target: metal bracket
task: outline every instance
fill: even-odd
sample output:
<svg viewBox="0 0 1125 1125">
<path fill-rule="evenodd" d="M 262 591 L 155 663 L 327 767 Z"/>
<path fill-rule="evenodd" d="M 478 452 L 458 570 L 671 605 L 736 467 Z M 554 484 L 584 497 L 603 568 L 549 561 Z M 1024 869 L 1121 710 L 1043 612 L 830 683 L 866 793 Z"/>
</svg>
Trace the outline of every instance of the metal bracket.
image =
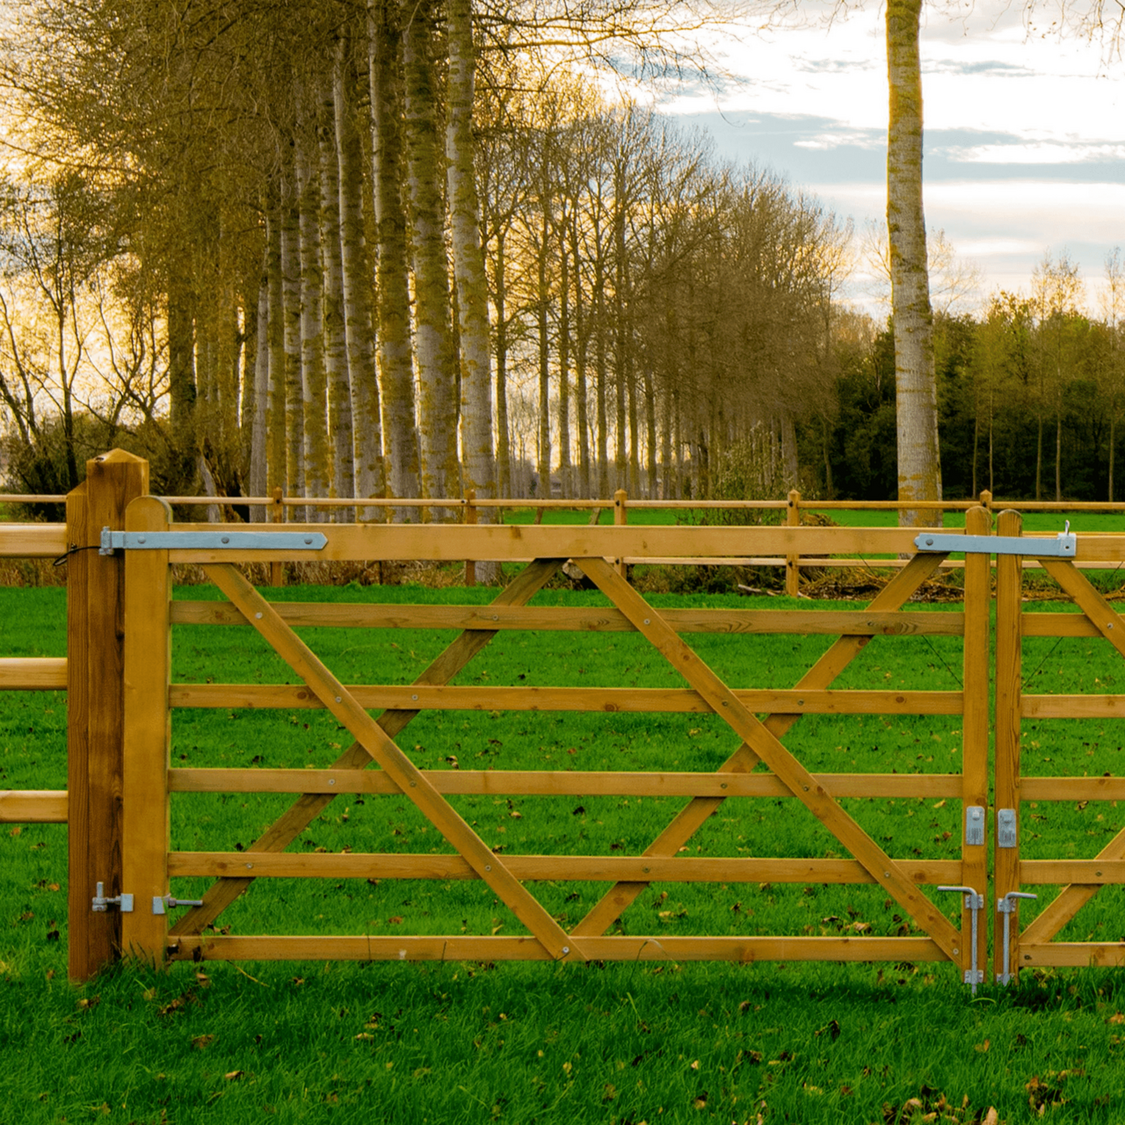
<svg viewBox="0 0 1125 1125">
<path fill-rule="evenodd" d="M 134 912 L 134 895 L 123 893 L 113 897 L 106 897 L 104 893 L 104 883 L 100 881 L 96 883 L 96 893 L 92 900 L 92 912 L 107 912 L 109 906 L 116 906 L 123 913 Z"/>
<path fill-rule="evenodd" d="M 322 533 L 298 532 L 199 532 L 178 531 L 164 532 L 135 532 L 115 531 L 103 526 L 100 538 L 99 555 L 111 555 L 117 550 L 245 550 L 320 551 L 328 541 Z"/>
<path fill-rule="evenodd" d="M 997 911 L 1003 915 L 1003 971 L 996 976 L 996 981 L 1001 984 L 1007 985 L 1011 979 L 1010 964 L 1010 929 L 1011 917 L 1018 908 L 1018 900 L 1023 899 L 1033 900 L 1038 898 L 1036 894 L 1012 891 L 1006 894 L 997 904 Z"/>
<path fill-rule="evenodd" d="M 977 969 L 978 951 L 978 916 L 984 905 L 984 898 L 971 887 L 967 886 L 941 885 L 936 889 L 947 892 L 957 892 L 965 894 L 964 907 L 971 912 L 971 967 L 964 972 L 964 983 L 971 985 L 972 995 L 976 996 L 977 986 L 983 982 L 984 977 L 983 970 Z"/>
<path fill-rule="evenodd" d="M 968 806 L 965 811 L 965 846 L 982 846 L 985 842 L 985 810 L 983 806 Z"/>
<path fill-rule="evenodd" d="M 1077 544 L 1076 535 L 1069 530 L 1070 522 L 1066 521 L 1065 530 L 1057 534 L 1054 539 L 995 536 L 976 536 L 930 532 L 919 534 L 913 542 L 917 550 L 924 553 L 946 553 L 959 552 L 968 554 L 1015 555 L 1034 557 L 1052 557 L 1075 558 Z"/>
<path fill-rule="evenodd" d="M 188 906 L 197 907 L 203 905 L 203 900 L 187 900 L 177 899 L 170 895 L 152 897 L 152 914 L 157 915 L 165 915 L 168 909 L 180 906 Z"/>
<path fill-rule="evenodd" d="M 1006 808 L 997 810 L 996 818 L 997 824 L 997 844 L 999 848 L 1011 849 L 1017 847 L 1017 828 L 1016 813 L 1014 809 Z"/>
</svg>

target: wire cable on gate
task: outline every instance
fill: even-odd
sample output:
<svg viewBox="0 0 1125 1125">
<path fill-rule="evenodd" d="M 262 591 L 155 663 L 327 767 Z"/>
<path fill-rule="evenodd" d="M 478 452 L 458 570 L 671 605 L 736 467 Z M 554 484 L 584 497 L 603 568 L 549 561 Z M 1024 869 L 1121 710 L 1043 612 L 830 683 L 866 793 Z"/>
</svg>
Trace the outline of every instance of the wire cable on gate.
<svg viewBox="0 0 1125 1125">
<path fill-rule="evenodd" d="M 70 544 L 64 554 L 54 559 L 52 563 L 52 567 L 59 567 L 67 562 L 70 556 L 86 550 L 95 550 L 100 549 L 100 544 L 92 544 L 84 546 L 80 546 L 75 544 Z"/>
</svg>

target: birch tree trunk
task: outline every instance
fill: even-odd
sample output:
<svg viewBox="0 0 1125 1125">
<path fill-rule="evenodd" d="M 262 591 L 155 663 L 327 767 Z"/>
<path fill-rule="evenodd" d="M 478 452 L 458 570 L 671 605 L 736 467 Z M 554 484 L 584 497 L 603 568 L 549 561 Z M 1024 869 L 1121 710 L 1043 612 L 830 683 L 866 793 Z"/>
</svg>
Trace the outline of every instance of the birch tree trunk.
<svg viewBox="0 0 1125 1125">
<path fill-rule="evenodd" d="M 354 483 L 358 496 L 383 496 L 386 487 L 383 456 L 379 390 L 376 374 L 372 282 L 366 243 L 363 206 L 363 152 L 356 120 L 354 85 L 356 81 L 349 38 L 338 42 L 333 71 L 333 100 L 339 181 L 339 200 L 347 360 L 353 430 Z M 371 508 L 360 513 L 370 519 Z"/>
<path fill-rule="evenodd" d="M 461 357 L 461 428 L 463 487 L 475 489 L 479 498 L 494 497 L 496 490 L 492 437 L 492 384 L 488 292 L 475 173 L 475 146 L 472 127 L 475 67 L 470 0 L 448 0 L 447 29 L 449 62 L 446 143 L 447 177 Z"/>
<path fill-rule="evenodd" d="M 507 383 L 508 329 L 505 231 L 501 228 L 496 234 L 494 299 L 496 312 L 496 395 L 497 469 L 500 494 L 505 497 L 512 497 L 511 465 L 511 443 L 507 399 Z"/>
<path fill-rule="evenodd" d="M 319 160 L 319 219 L 321 262 L 323 274 L 323 315 L 324 353 L 328 408 L 328 431 L 331 459 L 331 495 L 342 498 L 355 496 L 355 481 L 353 451 L 353 426 L 348 362 L 340 206 L 341 195 L 333 94 L 327 85 L 324 90 L 324 104 L 316 122 Z M 332 511 L 336 522 L 354 523 L 355 508 L 342 508 Z"/>
<path fill-rule="evenodd" d="M 454 373 L 456 358 L 452 334 L 450 292 L 444 234 L 444 209 L 442 191 L 444 152 L 440 142 L 434 50 L 436 12 L 429 0 L 422 0 L 413 10 L 403 34 L 403 66 L 405 85 L 408 185 L 411 225 L 411 245 L 414 266 L 415 348 L 420 394 L 421 480 L 423 497 L 449 497 L 458 484 L 456 437 L 457 409 Z"/>
<path fill-rule="evenodd" d="M 268 407 L 266 457 L 266 488 L 271 488 L 286 485 L 286 357 L 284 339 L 285 332 L 280 217 L 276 199 L 266 214 L 267 264 L 269 303 L 269 313 L 266 327 L 268 339 Z"/>
<path fill-rule="evenodd" d="M 922 0 L 887 0 L 886 27 L 889 86 L 889 115 L 887 171 L 888 194 L 887 213 L 891 274 L 896 377 L 898 473 L 899 501 L 942 499 L 938 438 L 936 383 L 922 190 L 922 95 L 919 44 L 919 26 Z M 905 527 L 927 522 L 918 511 L 900 511 L 900 523 Z"/>
<path fill-rule="evenodd" d="M 369 0 L 368 17 L 369 43 L 369 75 L 372 116 L 373 176 L 377 247 L 377 353 L 381 384 L 382 426 L 390 470 L 390 492 L 397 497 L 411 498 L 419 495 L 419 445 L 416 419 L 407 270 L 406 216 L 402 198 L 401 63 L 397 0 Z M 408 517 L 405 508 L 392 512 L 397 521 Z"/>
<path fill-rule="evenodd" d="M 299 224 L 292 166 L 284 170 L 281 212 L 280 246 L 284 329 L 283 333 L 285 402 L 286 467 L 285 490 L 291 496 L 302 496 L 305 488 L 304 439 L 304 413 L 302 389 L 301 322 L 301 290 L 299 244 Z M 304 509 L 296 509 L 293 516 L 299 520 L 304 519 Z"/>
<path fill-rule="evenodd" d="M 268 461 L 267 450 L 269 390 L 270 258 L 268 238 L 263 253 L 262 273 L 260 277 L 255 339 L 256 343 L 252 387 L 253 393 L 243 397 L 244 429 L 249 428 L 249 452 L 247 468 L 247 491 L 252 496 L 265 496 L 268 486 Z M 256 508 L 252 519 L 264 521 L 265 513 Z"/>
</svg>

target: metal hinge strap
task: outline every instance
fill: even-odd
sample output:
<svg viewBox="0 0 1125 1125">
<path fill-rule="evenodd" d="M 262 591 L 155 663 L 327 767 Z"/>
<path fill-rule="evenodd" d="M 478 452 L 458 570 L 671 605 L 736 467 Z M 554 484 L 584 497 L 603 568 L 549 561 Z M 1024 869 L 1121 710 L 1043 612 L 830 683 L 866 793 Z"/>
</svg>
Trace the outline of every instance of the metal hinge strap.
<svg viewBox="0 0 1125 1125">
<path fill-rule="evenodd" d="M 926 553 L 954 553 L 1002 555 L 1015 555 L 1031 557 L 1053 557 L 1074 558 L 1076 554 L 1076 535 L 1068 530 L 1071 524 L 1067 521 L 1065 530 L 1052 539 L 1003 536 L 977 536 L 931 532 L 925 532 L 915 537 L 914 544 L 918 551 Z"/>
<path fill-rule="evenodd" d="M 116 550 L 244 550 L 319 551 L 325 547 L 327 540 L 323 533 L 299 532 L 199 532 L 195 531 L 147 532 L 114 531 L 106 527 L 101 531 L 99 555 L 111 555 Z"/>
</svg>

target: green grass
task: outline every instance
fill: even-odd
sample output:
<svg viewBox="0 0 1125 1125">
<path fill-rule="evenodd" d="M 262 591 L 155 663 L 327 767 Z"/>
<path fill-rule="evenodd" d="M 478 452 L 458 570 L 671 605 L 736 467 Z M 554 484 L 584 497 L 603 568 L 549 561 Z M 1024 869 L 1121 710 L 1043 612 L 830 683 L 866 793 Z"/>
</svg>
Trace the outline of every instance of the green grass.
<svg viewBox="0 0 1125 1125">
<path fill-rule="evenodd" d="M 160 974 L 128 965 L 80 988 L 66 984 L 66 828 L 28 825 L 0 828 L 0 1044 L 6 1064 L 1 1122 L 240 1122 L 245 1120 L 438 1122 L 703 1121 L 800 1122 L 981 1121 L 992 1106 L 1007 1123 L 1038 1120 L 1041 1105 L 1057 1121 L 1118 1121 L 1125 979 L 1108 971 L 1029 972 L 1008 992 L 987 984 L 974 1004 L 950 965 L 462 964 L 177 964 Z M 712 769 L 738 745 L 724 725 L 704 717 L 453 712 L 424 714 L 398 740 L 425 768 L 598 769 Z M 237 933 L 519 932 L 519 924 L 475 883 L 260 880 L 220 921 Z M 626 933 L 840 933 L 861 926 L 890 935 L 910 925 L 879 888 L 666 884 L 647 891 L 621 919 Z M 662 829 L 682 799 L 483 797 L 454 799 L 490 845 L 521 852 L 636 853 Z M 460 675 L 462 683 L 680 686 L 681 680 L 635 635 L 504 633 Z M 960 731 L 956 719 L 808 716 L 785 739 L 809 769 L 946 773 L 959 767 Z M 320 711 L 175 713 L 174 764 L 326 766 L 351 739 Z M 728 801 L 690 844 L 702 854 L 822 856 L 841 849 L 795 801 Z M 0 695 L 0 788 L 65 787 L 65 700 L 55 692 Z M 337 800 L 307 834 L 302 849 L 448 851 L 447 846 L 404 799 Z M 454 634 L 303 630 L 303 636 L 346 681 L 409 682 Z M 294 677 L 244 628 L 177 627 L 173 675 L 177 681 L 283 682 Z M 957 689 L 960 651 L 952 638 L 876 638 L 845 674 L 840 686 Z M 829 638 L 690 636 L 689 643 L 734 686 L 790 686 L 829 643 Z M 847 807 L 894 856 L 955 857 L 960 827 L 956 801 L 852 801 Z M 1025 767 L 1033 774 L 1120 772 L 1120 723 L 1090 720 L 1024 723 Z M 174 847 L 245 847 L 286 803 L 277 797 L 180 795 L 172 802 Z M 1024 672 L 1031 691 L 1121 691 L 1120 659 L 1099 641 L 1034 639 L 1025 643 Z M 1111 804 L 1025 806 L 1022 826 L 1028 856 L 1093 855 L 1125 819 Z M 0 589 L 4 655 L 63 655 L 64 591 Z M 287 589 L 268 596 L 286 600 L 488 601 L 489 590 Z M 1109 887 L 1079 914 L 1064 938 L 1125 938 L 1125 902 Z M 606 887 L 564 882 L 533 887 L 551 911 L 572 925 Z M 796 606 L 782 598 L 652 597 L 659 604 Z M 549 589 L 541 604 L 600 604 L 596 594 Z M 205 883 L 178 879 L 172 893 L 188 898 Z M 936 896 L 952 918 L 958 896 Z"/>
</svg>

